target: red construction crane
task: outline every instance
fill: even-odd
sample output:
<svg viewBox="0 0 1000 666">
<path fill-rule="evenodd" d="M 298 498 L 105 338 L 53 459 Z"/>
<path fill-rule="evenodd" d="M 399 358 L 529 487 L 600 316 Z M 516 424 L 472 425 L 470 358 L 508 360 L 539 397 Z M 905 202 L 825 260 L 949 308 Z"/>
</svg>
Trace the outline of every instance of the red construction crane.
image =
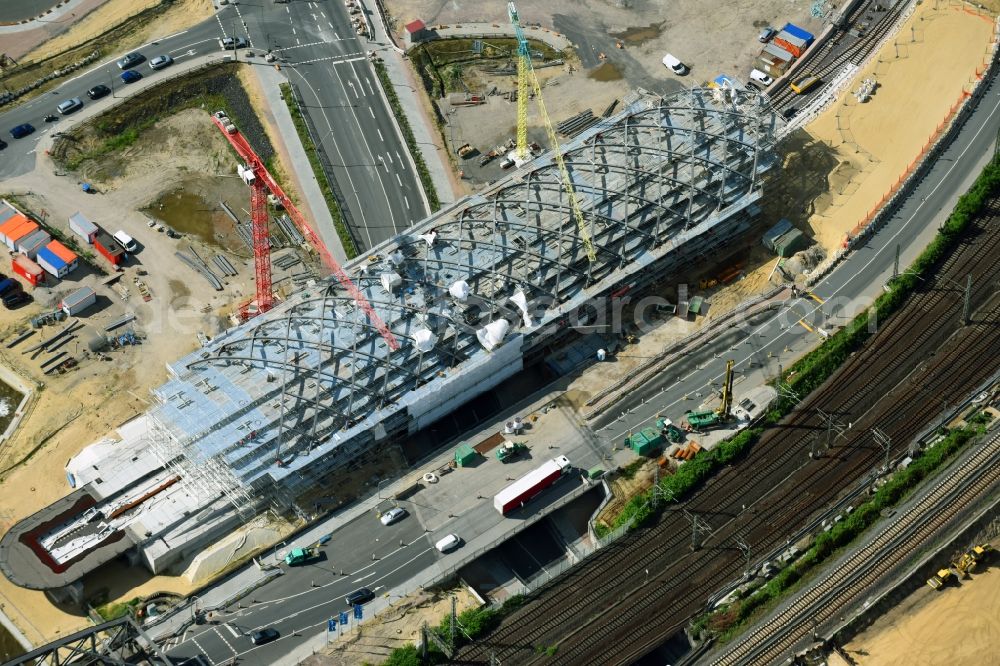
<svg viewBox="0 0 1000 666">
<path fill-rule="evenodd" d="M 252 237 L 255 261 L 256 283 L 256 297 L 259 314 L 268 310 L 273 306 L 273 294 L 271 288 L 271 269 L 269 251 L 267 204 L 267 190 L 282 204 L 290 217 L 354 301 L 365 313 L 371 323 L 380 333 L 391 350 L 396 351 L 400 345 L 389 328 L 377 314 L 372 306 L 336 260 L 332 256 L 309 224 L 269 173 L 259 157 L 223 112 L 219 111 L 213 115 L 213 120 L 247 166 L 239 170 L 241 176 L 251 189 Z"/>
</svg>

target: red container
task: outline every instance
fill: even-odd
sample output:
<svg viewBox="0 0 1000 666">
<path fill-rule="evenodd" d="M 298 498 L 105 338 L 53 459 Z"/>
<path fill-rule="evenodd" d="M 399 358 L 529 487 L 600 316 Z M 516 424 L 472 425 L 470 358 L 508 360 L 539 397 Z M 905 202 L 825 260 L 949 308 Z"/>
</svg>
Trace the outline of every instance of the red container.
<svg viewBox="0 0 1000 666">
<path fill-rule="evenodd" d="M 501 490 L 494 498 L 494 507 L 503 515 L 518 508 L 558 480 L 570 466 L 569 460 L 564 456 L 560 456 L 529 472 Z"/>
<path fill-rule="evenodd" d="M 124 251 L 114 241 L 109 235 L 102 231 L 95 236 L 93 243 L 95 249 L 100 254 L 114 266 L 121 264 L 124 259 Z"/>
<path fill-rule="evenodd" d="M 37 263 L 26 256 L 17 254 L 12 261 L 12 268 L 13 272 L 25 279 L 31 286 L 36 286 L 44 279 L 44 273 L 41 267 Z"/>
</svg>

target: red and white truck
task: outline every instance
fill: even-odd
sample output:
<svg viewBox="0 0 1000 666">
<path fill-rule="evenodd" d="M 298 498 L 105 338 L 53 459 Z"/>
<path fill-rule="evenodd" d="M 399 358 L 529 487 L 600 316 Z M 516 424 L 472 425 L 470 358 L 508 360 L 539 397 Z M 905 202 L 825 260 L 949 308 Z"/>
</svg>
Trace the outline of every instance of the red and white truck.
<svg viewBox="0 0 1000 666">
<path fill-rule="evenodd" d="M 494 506 L 501 515 L 505 515 L 511 511 L 520 507 L 538 494 L 561 478 L 572 466 L 568 458 L 564 456 L 560 456 L 545 463 L 539 467 L 529 472 L 501 490 L 494 498 Z"/>
</svg>

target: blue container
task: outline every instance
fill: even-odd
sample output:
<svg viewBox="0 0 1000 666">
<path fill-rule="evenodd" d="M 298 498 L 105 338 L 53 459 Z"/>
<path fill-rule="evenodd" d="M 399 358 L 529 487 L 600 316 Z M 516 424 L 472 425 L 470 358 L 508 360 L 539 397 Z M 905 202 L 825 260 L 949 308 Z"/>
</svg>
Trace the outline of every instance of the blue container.
<svg viewBox="0 0 1000 666">
<path fill-rule="evenodd" d="M 810 33 L 802 28 L 790 23 L 786 23 L 782 30 L 806 42 L 807 46 L 811 44 L 816 38 Z"/>
</svg>

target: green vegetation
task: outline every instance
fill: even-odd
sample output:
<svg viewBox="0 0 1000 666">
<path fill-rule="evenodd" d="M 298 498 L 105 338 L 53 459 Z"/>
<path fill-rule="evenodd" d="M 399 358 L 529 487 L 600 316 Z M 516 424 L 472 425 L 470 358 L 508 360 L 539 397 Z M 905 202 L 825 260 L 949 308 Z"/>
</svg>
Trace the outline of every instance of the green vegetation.
<svg viewBox="0 0 1000 666">
<path fill-rule="evenodd" d="M 317 148 L 312 141 L 304 118 L 292 93 L 290 84 L 284 82 L 280 87 L 282 98 L 285 102 L 291 115 L 302 146 L 306 153 L 316 179 L 319 185 L 330 212 L 336 230 L 348 259 L 354 259 L 358 254 L 358 250 L 346 224 L 330 183 L 321 164 Z"/>
<path fill-rule="evenodd" d="M 985 431 L 981 424 L 974 427 L 954 430 L 906 468 L 897 472 L 866 502 L 858 507 L 844 520 L 834 525 L 830 531 L 820 534 L 805 554 L 783 569 L 764 586 L 726 608 L 700 616 L 692 625 L 692 635 L 697 636 L 707 628 L 717 633 L 720 641 L 728 640 L 799 582 L 805 575 L 853 541 L 878 520 L 882 512 L 898 504 L 923 480 L 953 458 L 973 437 Z"/>
<path fill-rule="evenodd" d="M 121 603 L 117 602 L 108 603 L 98 606 L 94 609 L 105 621 L 109 621 L 120 618 L 129 613 L 134 613 L 135 609 L 142 603 L 142 599 L 138 597 L 134 597 L 126 602 Z"/>
<path fill-rule="evenodd" d="M 647 460 L 642 458 L 638 458 L 621 469 L 620 476 L 625 479 L 632 479 Z"/>
<path fill-rule="evenodd" d="M 507 65 L 512 75 L 516 74 L 516 55 L 519 44 L 515 38 L 498 38 L 478 40 L 463 38 L 436 40 L 420 45 L 409 52 L 409 56 L 425 88 L 432 98 L 440 98 L 451 92 L 466 92 L 470 90 L 469 82 L 476 88 L 476 82 L 466 80 L 466 67 L 477 66 L 500 69 Z M 542 41 L 529 40 L 529 47 L 533 52 L 536 63 L 550 61 L 562 58 L 563 54 Z M 480 54 L 473 51 L 473 41 L 480 41 L 483 46 Z"/>
<path fill-rule="evenodd" d="M 382 87 L 389 101 L 393 114 L 396 118 L 416 167 L 423 188 L 427 197 L 431 212 L 436 212 L 441 206 L 437 193 L 426 164 L 414 136 L 409 122 L 386 70 L 384 63 L 376 61 L 374 65 Z"/>
<path fill-rule="evenodd" d="M 500 608 L 485 607 L 469 609 L 458 614 L 457 619 L 459 627 L 456 633 L 456 648 L 466 644 L 471 641 L 494 630 L 506 616 L 523 606 L 525 599 L 522 595 L 509 598 Z M 421 660 L 416 647 L 410 644 L 394 649 L 387 660 L 383 662 L 383 666 L 415 666 L 419 664 L 439 664 L 447 662 L 447 657 L 431 642 L 428 647 L 428 655 L 426 660 Z M 446 642 L 451 634 L 451 614 L 445 616 L 436 628 L 431 629 Z M 550 647 L 545 652 L 551 656 L 555 653 L 556 647 Z"/>
</svg>

